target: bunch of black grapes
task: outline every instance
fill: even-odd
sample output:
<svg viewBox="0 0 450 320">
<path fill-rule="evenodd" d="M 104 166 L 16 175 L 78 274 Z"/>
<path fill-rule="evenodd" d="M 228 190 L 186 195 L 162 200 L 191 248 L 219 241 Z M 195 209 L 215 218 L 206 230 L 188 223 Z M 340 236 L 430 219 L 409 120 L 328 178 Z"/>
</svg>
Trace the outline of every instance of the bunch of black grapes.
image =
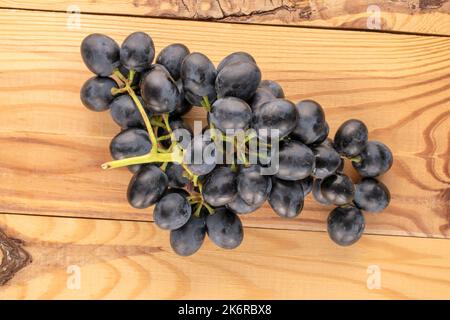
<svg viewBox="0 0 450 320">
<path fill-rule="evenodd" d="M 129 35 L 120 46 L 110 37 L 100 34 L 88 35 L 81 44 L 81 54 L 86 66 L 96 75 L 85 83 L 81 90 L 81 100 L 86 107 L 94 111 L 110 110 L 111 116 L 122 130 L 111 140 L 110 151 L 114 160 L 104 164 L 103 168 L 127 167 L 133 174 L 127 193 L 129 204 L 135 208 L 144 209 L 154 205 L 153 216 L 156 225 L 170 232 L 170 244 L 177 254 L 186 256 L 195 253 L 201 246 L 206 235 L 219 247 L 229 249 L 237 248 L 243 240 L 243 228 L 239 216 L 256 211 L 267 201 L 278 215 L 285 218 L 295 218 L 302 210 L 305 197 L 311 192 L 320 204 L 337 206 L 328 217 L 328 233 L 333 241 L 342 246 L 353 245 L 361 236 L 365 226 L 363 211 L 378 212 L 389 206 L 390 196 L 387 186 L 375 179 L 390 169 L 393 160 L 391 151 L 381 142 L 368 140 L 368 130 L 362 121 L 352 119 L 343 123 L 332 140 L 328 138 L 329 130 L 322 107 L 316 101 L 304 100 L 296 104 L 286 99 L 282 87 L 275 81 L 261 79 L 261 72 L 253 56 L 244 52 L 235 52 L 224 58 L 217 67 L 203 53 L 191 52 L 184 44 L 173 44 L 166 47 L 155 57 L 154 42 L 147 33 L 137 32 Z M 193 106 L 203 108 L 207 111 L 208 124 L 201 134 L 194 135 L 182 118 Z M 356 185 L 343 171 L 345 158 L 350 160 L 362 179 Z M 191 161 L 196 152 L 208 149 L 214 160 Z M 275 156 L 278 160 L 277 170 L 268 175 L 261 170 L 271 165 Z M 252 152 L 248 144 L 257 141 L 256 161 L 249 162 Z M 245 132 L 244 139 L 239 142 L 236 136 L 228 134 L 234 132 Z M 276 136 L 262 136 L 270 130 L 275 130 Z"/>
</svg>

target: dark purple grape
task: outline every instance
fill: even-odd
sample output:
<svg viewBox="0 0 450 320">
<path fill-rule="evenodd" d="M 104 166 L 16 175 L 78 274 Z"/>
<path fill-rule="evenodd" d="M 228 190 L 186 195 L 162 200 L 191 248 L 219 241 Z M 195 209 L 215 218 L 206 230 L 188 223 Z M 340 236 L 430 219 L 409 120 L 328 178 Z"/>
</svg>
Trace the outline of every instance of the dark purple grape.
<svg viewBox="0 0 450 320">
<path fill-rule="evenodd" d="M 343 246 L 348 246 L 353 244 L 358 241 L 361 237 L 365 227 L 365 222 L 364 217 L 360 210 L 352 206 L 346 207 L 338 207 L 333 210 L 330 214 L 328 218 L 327 224 L 328 233 L 331 239 L 337 244 Z"/>
<path fill-rule="evenodd" d="M 325 122 L 325 123 L 321 132 L 320 132 L 318 137 L 316 141 L 312 144 L 313 146 L 322 144 L 323 142 L 327 140 L 329 133 L 329 126 L 327 122 Z"/>
<path fill-rule="evenodd" d="M 191 207 L 186 197 L 185 197 L 178 193 L 168 193 L 162 197 L 156 205 L 153 212 L 153 218 L 156 225 L 161 228 L 167 230 L 175 230 L 180 228 L 187 223 L 191 215 Z"/>
<path fill-rule="evenodd" d="M 322 139 L 323 142 L 328 134 L 328 130 L 326 126 L 325 115 L 323 110 L 321 106 L 316 102 L 312 100 L 304 100 L 296 103 L 296 109 L 299 115 L 298 120 L 296 123 L 296 126 L 292 133 L 292 137 L 308 145 L 313 144 Z M 327 135 L 324 138 L 324 133 Z"/>
<path fill-rule="evenodd" d="M 301 182 L 304 195 L 305 198 L 311 192 L 313 188 L 313 184 L 314 180 L 312 176 L 310 176 L 306 178 L 299 181 Z"/>
<path fill-rule="evenodd" d="M 112 88 L 117 88 L 116 82 L 110 78 L 106 77 L 93 77 L 85 82 L 80 92 L 80 98 L 85 107 L 90 110 L 99 112 L 109 109 L 111 101 L 113 101 L 114 97 L 111 92 Z"/>
<path fill-rule="evenodd" d="M 172 130 L 177 143 L 181 145 L 185 149 L 190 142 L 193 135 L 191 128 L 184 122 L 182 118 L 172 118 L 169 120 L 169 124 Z M 172 139 L 167 139 L 160 142 L 165 148 L 169 148 L 172 143 Z M 158 136 L 169 135 L 169 132 L 164 128 L 158 128 Z M 188 139 L 185 142 L 184 139 Z"/>
<path fill-rule="evenodd" d="M 111 111 L 111 115 L 113 119 L 122 129 L 126 129 L 132 127 L 145 127 L 143 119 L 139 110 L 133 100 L 129 95 L 120 95 L 113 100 L 110 105 Z M 143 107 L 146 104 L 139 95 L 138 99 Z M 147 110 L 147 114 L 150 119 L 151 115 Z"/>
<path fill-rule="evenodd" d="M 311 175 L 314 169 L 315 163 L 314 155 L 310 148 L 298 141 L 290 140 L 292 141 L 283 141 L 280 146 L 279 155 L 279 167 L 278 171 L 275 175 L 277 178 L 285 180 L 299 180 L 304 179 Z"/>
<path fill-rule="evenodd" d="M 129 184 L 127 195 L 128 197 L 128 201 L 133 207 L 141 209 L 146 208 L 156 203 L 162 197 L 168 186 L 168 180 L 166 174 L 159 168 L 153 165 L 146 165 L 141 167 L 137 173 L 135 173 Z"/>
<path fill-rule="evenodd" d="M 321 192 L 324 198 L 336 205 L 343 205 L 348 204 L 352 202 L 354 196 L 355 190 L 354 184 L 348 176 L 344 174 L 333 174 L 323 179 L 321 185 Z"/>
<path fill-rule="evenodd" d="M 382 211 L 389 205 L 390 199 L 390 193 L 387 187 L 381 182 L 373 178 L 363 178 L 359 183 L 355 185 L 355 191 L 354 202 L 357 207 L 365 211 L 374 212 L 378 212 Z"/>
<path fill-rule="evenodd" d="M 187 223 L 180 228 L 170 232 L 170 243 L 172 248 L 178 255 L 183 256 L 188 256 L 192 255 L 198 251 L 202 245 L 204 241 L 206 234 L 206 223 L 205 216 L 196 217 L 192 214 Z"/>
<path fill-rule="evenodd" d="M 287 181 L 275 178 L 273 178 L 271 192 L 268 199 L 269 203 L 272 208 L 279 216 L 287 218 L 293 218 L 299 215 L 303 208 L 304 200 L 304 194 L 301 181 Z"/>
<path fill-rule="evenodd" d="M 277 99 L 264 103 L 254 111 L 253 122 L 253 127 L 261 136 L 263 130 L 267 130 L 267 134 L 271 135 L 271 130 L 277 130 L 280 139 L 290 134 L 297 124 L 298 114 L 293 103 L 284 99 Z"/>
<path fill-rule="evenodd" d="M 237 190 L 240 198 L 248 205 L 252 207 L 259 207 L 265 202 L 269 195 L 272 187 L 272 182 L 270 176 L 261 175 L 261 167 L 257 165 L 253 165 L 249 167 L 241 167 L 239 173 L 237 177 Z"/>
<path fill-rule="evenodd" d="M 120 63 L 120 49 L 117 43 L 111 38 L 102 34 L 95 33 L 88 36 L 82 41 L 81 48 L 81 55 L 84 62 L 90 71 L 102 77 L 110 76 L 119 65 Z"/>
<path fill-rule="evenodd" d="M 169 163 L 165 171 L 168 178 L 169 187 L 174 188 L 182 188 L 186 186 L 189 182 L 190 180 L 182 174 L 186 173 L 185 172 L 184 168 L 180 164 L 174 163 Z"/>
<path fill-rule="evenodd" d="M 175 110 L 170 113 L 171 118 L 172 117 L 180 117 L 186 114 L 191 110 L 193 106 L 185 99 L 184 89 L 183 86 L 182 81 L 180 78 L 176 83 L 181 96 L 181 103 L 177 106 Z"/>
<path fill-rule="evenodd" d="M 152 146 L 148 136 L 148 133 L 144 130 L 136 128 L 131 128 L 122 131 L 113 138 L 110 144 L 110 152 L 113 158 L 116 160 L 138 156 L 148 154 L 150 151 Z M 141 165 L 132 165 L 127 167 L 134 173 L 141 169 Z"/>
<path fill-rule="evenodd" d="M 122 44 L 120 51 L 120 60 L 121 64 L 129 70 L 134 70 L 140 72 L 149 69 L 153 61 L 155 54 L 155 50 L 153 41 L 151 37 L 147 34 L 143 32 L 134 32 L 127 37 Z"/>
<path fill-rule="evenodd" d="M 181 65 L 185 57 L 190 54 L 189 49 L 184 45 L 180 43 L 176 43 L 168 46 L 162 49 L 158 55 L 156 59 L 156 63 L 164 66 L 168 70 L 171 75 L 173 79 L 178 80 L 180 77 Z"/>
<path fill-rule="evenodd" d="M 215 82 L 216 76 L 216 70 L 212 62 L 204 55 L 200 53 L 194 52 L 185 57 L 181 66 L 181 78 L 183 82 L 185 97 L 192 105 L 200 106 L 204 96 L 207 96 L 211 104 L 216 100 Z"/>
<path fill-rule="evenodd" d="M 322 179 L 314 179 L 312 191 L 313 196 L 315 200 L 319 203 L 323 205 L 331 205 L 332 203 L 332 202 L 325 198 L 322 193 L 321 190 Z"/>
<path fill-rule="evenodd" d="M 215 83 L 215 87 L 218 98 L 228 97 L 230 96 L 239 98 L 248 101 L 254 94 L 259 85 L 261 78 L 261 71 L 255 63 L 247 62 L 234 62 L 223 67 L 220 72 L 217 73 L 217 77 Z"/>
<path fill-rule="evenodd" d="M 225 57 L 219 64 L 217 68 L 217 72 L 219 72 L 226 66 L 233 63 L 240 62 L 248 62 L 256 64 L 256 62 L 254 58 L 249 54 L 245 52 L 234 52 Z"/>
<path fill-rule="evenodd" d="M 262 105 L 267 102 L 269 102 L 275 100 L 276 98 L 267 88 L 263 88 L 259 87 L 256 91 L 251 100 L 250 106 L 253 112 L 255 112 Z"/>
<path fill-rule="evenodd" d="M 359 154 L 360 158 L 360 162 L 351 162 L 360 175 L 364 177 L 376 177 L 381 175 L 388 171 L 392 166 L 393 162 L 393 158 L 392 153 L 388 147 L 384 144 L 380 142 L 376 141 L 370 141 L 366 143 L 366 148 Z"/>
<path fill-rule="evenodd" d="M 217 100 L 213 103 L 211 111 L 208 115 L 210 124 L 212 124 L 224 133 L 227 133 L 227 130 L 234 130 L 234 131 L 247 129 L 252 119 L 252 111 L 249 106 L 246 102 L 238 98 L 232 97 L 226 97 Z"/>
<path fill-rule="evenodd" d="M 255 211 L 262 206 L 263 203 L 256 205 L 248 205 L 238 194 L 230 203 L 226 204 L 226 208 L 233 212 L 237 214 L 247 214 Z"/>
<path fill-rule="evenodd" d="M 238 175 L 228 167 L 220 167 L 212 171 L 210 175 L 207 177 L 206 181 L 203 185 L 202 195 L 205 201 L 209 204 L 216 207 L 224 206 L 225 205 L 233 200 L 237 193 L 236 176 Z"/>
<path fill-rule="evenodd" d="M 167 71 L 161 66 L 157 68 L 153 68 L 143 76 L 140 86 L 142 98 L 146 103 L 146 108 L 150 111 L 155 114 L 169 113 L 174 111 L 181 103 L 181 95 L 176 84 L 172 79 Z"/>
<path fill-rule="evenodd" d="M 216 166 L 216 147 L 215 143 L 211 141 L 203 135 L 194 136 L 184 154 L 184 158 L 183 162 L 187 165 L 192 172 L 197 175 L 205 175 L 211 172 Z"/>
<path fill-rule="evenodd" d="M 346 157 L 353 157 L 358 155 L 365 149 L 368 139 L 368 132 L 367 128 L 364 123 L 359 120 L 352 119 L 348 120 L 341 125 L 335 134 L 334 143 L 336 151 Z"/>
<path fill-rule="evenodd" d="M 259 88 L 263 88 L 267 89 L 277 98 L 285 98 L 285 95 L 283 90 L 280 84 L 275 81 L 271 80 L 262 80 L 259 86 Z"/>
<path fill-rule="evenodd" d="M 237 247 L 242 243 L 243 237 L 243 229 L 242 224 L 238 216 L 234 213 L 230 211 L 223 207 L 216 209 L 214 214 L 207 216 L 206 220 L 207 232 L 210 239 L 218 246 L 224 249 L 233 249 Z"/>
<path fill-rule="evenodd" d="M 335 149 L 323 145 L 319 145 L 319 146 L 312 148 L 315 158 L 315 169 L 312 175 L 316 178 L 323 179 L 328 176 L 335 173 L 340 166 L 342 161 L 340 156 Z"/>
</svg>

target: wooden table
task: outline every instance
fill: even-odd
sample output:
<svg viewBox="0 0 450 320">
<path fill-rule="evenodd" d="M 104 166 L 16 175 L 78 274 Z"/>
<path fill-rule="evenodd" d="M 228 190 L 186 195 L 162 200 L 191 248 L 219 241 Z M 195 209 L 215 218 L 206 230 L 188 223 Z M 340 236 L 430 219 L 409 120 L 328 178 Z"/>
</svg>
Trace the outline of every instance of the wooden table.
<svg viewBox="0 0 450 320">
<path fill-rule="evenodd" d="M 0 227 L 0 247 L 3 254 L 2 267 L 18 270 L 9 277 L 0 270 L 0 299 L 61 298 L 269 298 L 273 299 L 332 298 L 450 298 L 450 1 L 251 1 L 203 0 L 139 1 L 8 1 L 0 0 Z M 108 144 L 118 130 L 107 113 L 89 113 L 79 102 L 79 89 L 90 74 L 81 61 L 79 50 L 81 40 L 90 33 L 102 32 L 120 41 L 137 29 L 151 34 L 158 50 L 171 43 L 183 42 L 193 51 L 205 52 L 215 63 L 232 51 L 248 51 L 256 58 L 265 78 L 280 81 L 289 99 L 296 101 L 307 98 L 315 99 L 325 107 L 332 137 L 340 123 L 349 118 L 359 118 L 368 124 L 371 138 L 386 142 L 394 152 L 395 162 L 391 171 L 382 178 L 392 192 L 392 203 L 384 213 L 366 215 L 367 229 L 361 241 L 349 248 L 338 247 L 327 238 L 325 222 L 331 207 L 321 207 L 308 198 L 301 216 L 293 220 L 279 219 L 267 205 L 252 215 L 244 217 L 245 237 L 243 245 L 234 251 L 220 250 L 207 240 L 199 253 L 189 258 L 178 257 L 170 249 L 167 233 L 155 228 L 150 210 L 134 210 L 127 205 L 125 193 L 131 174 L 125 169 L 104 172 L 98 166 L 109 159 Z M 196 110 L 187 115 L 190 120 L 204 115 Z"/>
</svg>

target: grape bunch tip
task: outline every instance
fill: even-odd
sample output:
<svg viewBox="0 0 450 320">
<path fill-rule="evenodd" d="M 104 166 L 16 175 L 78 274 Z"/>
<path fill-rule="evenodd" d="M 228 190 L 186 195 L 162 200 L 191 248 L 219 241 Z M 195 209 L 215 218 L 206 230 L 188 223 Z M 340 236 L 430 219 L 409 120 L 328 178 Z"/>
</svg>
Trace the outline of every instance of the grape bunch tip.
<svg viewBox="0 0 450 320">
<path fill-rule="evenodd" d="M 109 110 L 113 121 L 121 128 L 110 144 L 110 152 L 113 160 L 102 164 L 103 169 L 127 167 L 133 175 L 128 186 L 127 199 L 132 207 L 142 210 L 154 205 L 153 216 L 155 224 L 162 229 L 170 231 L 170 245 L 178 255 L 189 256 L 198 251 L 207 235 L 221 249 L 234 249 L 243 242 L 244 233 L 240 215 L 247 215 L 257 210 L 267 201 L 275 213 L 281 217 L 291 219 L 297 217 L 302 211 L 305 199 L 310 193 L 319 204 L 336 207 L 330 212 L 327 222 L 328 235 L 336 244 L 343 246 L 352 245 L 360 239 L 365 227 L 364 212 L 380 212 L 389 205 L 390 195 L 388 187 L 377 179 L 391 168 L 393 161 L 392 151 L 382 142 L 369 140 L 367 127 L 361 120 L 353 119 L 344 122 L 338 129 L 333 139 L 329 138 L 329 128 L 323 107 L 313 99 L 294 103 L 287 99 L 282 87 L 275 80 L 262 80 L 262 72 L 253 56 L 245 52 L 230 53 L 217 66 L 204 54 L 190 51 L 188 47 L 180 43 L 171 44 L 156 54 L 153 39 L 145 32 L 136 32 L 129 35 L 120 46 L 111 38 L 102 34 L 90 34 L 81 42 L 81 56 L 88 69 L 95 74 L 81 86 L 80 99 L 87 109 L 98 112 Z M 193 108 L 203 108 L 207 113 L 207 125 L 200 134 L 195 134 L 182 117 Z M 345 160 L 350 161 L 361 178 L 356 184 L 344 172 Z"/>
</svg>

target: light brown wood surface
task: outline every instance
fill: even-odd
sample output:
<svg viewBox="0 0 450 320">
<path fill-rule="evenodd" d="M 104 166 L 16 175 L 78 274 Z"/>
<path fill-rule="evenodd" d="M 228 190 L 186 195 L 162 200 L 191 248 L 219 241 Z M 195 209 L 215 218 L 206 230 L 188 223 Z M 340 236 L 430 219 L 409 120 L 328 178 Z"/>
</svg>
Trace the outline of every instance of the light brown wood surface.
<svg viewBox="0 0 450 320">
<path fill-rule="evenodd" d="M 93 32 L 105 32 L 120 41 L 131 31 L 142 30 L 152 33 L 158 50 L 170 43 L 182 40 L 194 51 L 204 52 L 216 63 L 228 53 L 238 50 L 250 51 L 259 63 L 265 78 L 277 80 L 282 84 L 288 97 L 294 101 L 306 98 L 316 99 L 324 106 L 333 135 L 340 123 L 350 118 L 359 118 L 368 124 L 371 138 L 386 142 L 394 152 L 395 162 L 391 171 L 381 179 L 389 186 L 393 196 L 391 206 L 380 215 L 368 215 L 368 233 L 441 237 L 449 237 L 449 187 L 450 65 L 450 39 L 442 38 L 369 33 L 243 25 L 117 17 L 112 24 L 108 16 L 83 15 L 81 30 L 66 30 L 66 14 L 2 10 L 0 38 L 0 100 L 2 104 L 0 111 L 0 161 L 2 177 L 0 211 L 17 213 L 116 219 L 152 220 L 151 210 L 136 210 L 129 207 L 125 194 L 130 175 L 126 169 L 103 171 L 98 166 L 109 159 L 108 143 L 118 130 L 108 113 L 93 113 L 84 108 L 79 101 L 79 89 L 90 76 L 79 56 L 79 45 L 84 36 Z M 309 230 L 324 230 L 326 217 L 331 208 L 319 206 L 309 199 L 300 218 L 291 221 L 278 218 L 267 205 L 255 214 L 244 219 L 248 226 Z M 201 112 L 195 111 L 188 116 L 199 119 Z"/>
<path fill-rule="evenodd" d="M 72 1 L 68 0 L 53 1 L 49 0 L 0 0 L 0 7 L 75 12 L 145 16 L 246 23 L 291 25 L 352 29 L 374 29 L 378 30 L 434 34 L 450 35 L 450 0 L 403 0 L 399 1 L 381 0 L 372 1 L 366 0 L 242 0 L 171 0 L 167 1 L 155 0 L 101 0 L 97 1 L 83 0 Z"/>
<path fill-rule="evenodd" d="M 9 298 L 19 299 L 118 298 L 155 298 L 159 299 L 188 298 L 212 299 L 216 298 L 245 299 L 357 298 L 361 299 L 450 298 L 450 252 L 447 240 L 376 236 L 366 236 L 352 248 L 341 248 L 333 244 L 324 233 L 280 230 L 246 229 L 244 243 L 237 250 L 227 251 L 217 248 L 208 239 L 197 255 L 187 258 L 176 257 L 168 244 L 168 233 L 155 228 L 153 223 L 108 221 L 81 219 L 0 215 L 0 226 L 11 236 L 22 239 L 25 243 L 24 247 L 33 257 L 33 263 L 19 272 L 11 282 L 0 289 L 0 299 Z M 75 275 L 80 275 L 79 290 L 75 285 Z M 372 282 L 376 268 L 381 272 L 375 275 L 380 282 Z M 373 287 L 373 283 L 380 283 L 380 289 L 368 289 Z"/>
</svg>

